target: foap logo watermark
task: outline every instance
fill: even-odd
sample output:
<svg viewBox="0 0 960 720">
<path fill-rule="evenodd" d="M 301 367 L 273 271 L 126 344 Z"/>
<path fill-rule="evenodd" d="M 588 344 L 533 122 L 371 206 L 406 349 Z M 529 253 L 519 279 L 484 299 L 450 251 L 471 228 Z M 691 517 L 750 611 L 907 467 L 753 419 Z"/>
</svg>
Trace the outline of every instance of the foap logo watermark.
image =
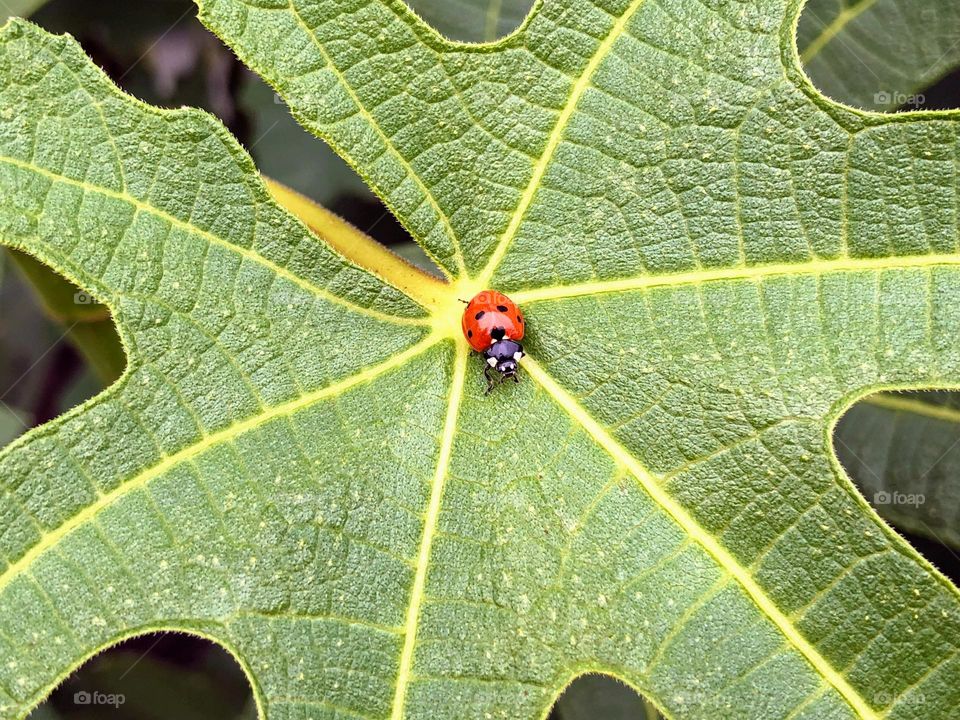
<svg viewBox="0 0 960 720">
<path fill-rule="evenodd" d="M 88 293 L 82 290 L 75 293 L 73 297 L 74 304 L 79 305 L 90 305 L 96 303 L 95 299 Z"/>
<path fill-rule="evenodd" d="M 74 693 L 73 699 L 75 705 L 90 706 L 106 706 L 118 708 L 125 703 L 125 695 L 118 693 L 105 693 L 97 691 L 91 691 L 82 690 Z"/>
<path fill-rule="evenodd" d="M 911 692 L 903 697 L 892 691 L 882 691 L 877 693 L 873 697 L 873 706 L 881 708 L 888 708 L 895 704 L 900 708 L 906 709 L 912 707 L 916 708 L 926 704 L 926 699 L 923 693 L 919 692 Z"/>
<path fill-rule="evenodd" d="M 883 491 L 879 491 L 874 494 L 874 505 L 881 506 L 908 506 L 917 507 L 925 503 L 925 496 L 920 493 L 907 493 Z"/>
<path fill-rule="evenodd" d="M 916 109 L 925 105 L 926 101 L 925 95 L 918 93 L 905 93 L 897 91 L 890 91 L 882 90 L 874 94 L 874 104 L 881 107 L 907 107 Z"/>
</svg>

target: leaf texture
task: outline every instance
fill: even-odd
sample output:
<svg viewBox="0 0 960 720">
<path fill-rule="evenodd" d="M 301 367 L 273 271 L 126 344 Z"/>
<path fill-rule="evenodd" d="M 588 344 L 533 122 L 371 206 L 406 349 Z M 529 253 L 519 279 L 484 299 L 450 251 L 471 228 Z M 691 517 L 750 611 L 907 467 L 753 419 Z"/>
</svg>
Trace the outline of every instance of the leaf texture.
<svg viewBox="0 0 960 720">
<path fill-rule="evenodd" d="M 956 384 L 960 380 L 956 168 L 955 115 L 876 116 L 839 108 L 816 93 L 800 70 L 793 39 L 800 3 L 673 0 L 547 0 L 517 32 L 495 45 L 465 45 L 442 39 L 399 1 L 203 0 L 201 18 L 283 94 L 298 118 L 349 159 L 452 278 L 448 297 L 419 306 L 382 280 L 342 260 L 272 203 L 245 155 L 208 116 L 193 111 L 157 112 L 118 94 L 71 42 L 15 22 L 0 36 L 0 235 L 90 289 L 113 309 L 130 357 L 125 377 L 104 396 L 20 441 L 2 456 L 0 620 L 0 696 L 8 714 L 21 715 L 73 666 L 118 637 L 159 628 L 186 629 L 214 638 L 235 652 L 249 674 L 262 712 L 272 718 L 542 718 L 565 683 L 587 670 L 609 672 L 636 686 L 671 717 L 842 718 L 950 718 L 960 705 L 960 606 L 956 590 L 878 519 L 845 477 L 830 449 L 831 425 L 851 402 L 872 389 Z M 491 283 L 522 303 L 530 325 L 524 382 L 488 395 L 457 328 L 462 297 Z"/>
</svg>

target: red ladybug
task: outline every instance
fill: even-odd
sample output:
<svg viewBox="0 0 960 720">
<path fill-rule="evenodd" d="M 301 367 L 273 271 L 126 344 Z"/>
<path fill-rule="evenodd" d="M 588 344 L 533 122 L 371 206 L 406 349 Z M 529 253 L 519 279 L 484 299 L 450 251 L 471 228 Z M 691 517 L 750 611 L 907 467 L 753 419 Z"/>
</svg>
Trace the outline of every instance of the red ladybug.
<svg viewBox="0 0 960 720">
<path fill-rule="evenodd" d="M 505 295 L 493 290 L 484 290 L 476 295 L 468 302 L 462 318 L 462 330 L 468 342 L 475 351 L 482 353 L 487 364 L 483 372 L 488 382 L 487 393 L 491 391 L 496 383 L 489 373 L 491 369 L 496 369 L 500 374 L 500 379 L 513 378 L 515 382 L 519 382 L 517 376 L 518 362 L 524 355 L 523 348 L 519 341 L 523 338 L 525 325 L 523 316 L 517 305 Z"/>
</svg>

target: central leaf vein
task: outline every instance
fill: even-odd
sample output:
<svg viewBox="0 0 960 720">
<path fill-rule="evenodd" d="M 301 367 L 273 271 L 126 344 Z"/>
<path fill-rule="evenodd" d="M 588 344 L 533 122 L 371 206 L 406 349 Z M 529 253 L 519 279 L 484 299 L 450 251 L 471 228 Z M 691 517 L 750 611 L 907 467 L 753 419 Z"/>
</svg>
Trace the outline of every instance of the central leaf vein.
<svg viewBox="0 0 960 720">
<path fill-rule="evenodd" d="M 422 536 L 416 566 L 416 570 L 407 611 L 404 642 L 401 654 L 391 715 L 392 720 L 401 720 L 404 713 L 407 692 L 411 679 L 413 659 L 433 540 L 441 507 L 445 482 L 451 459 L 454 440 L 457 432 L 457 422 L 464 389 L 465 371 L 468 352 L 464 342 L 458 342 L 444 426 L 435 473 L 431 488 L 428 506 L 424 519 Z"/>
<path fill-rule="evenodd" d="M 519 303 L 527 303 L 609 293 L 626 292 L 657 288 L 667 288 L 698 285 L 722 281 L 761 280 L 766 278 L 808 275 L 822 275 L 841 272 L 861 272 L 918 269 L 930 269 L 938 267 L 955 267 L 960 265 L 960 253 L 862 258 L 842 258 L 831 260 L 816 260 L 808 262 L 772 264 L 710 269 L 679 273 L 648 275 L 612 280 L 601 280 L 569 285 L 548 286 L 511 292 L 511 297 Z"/>
<path fill-rule="evenodd" d="M 542 154 L 534 167 L 533 172 L 505 231 L 494 250 L 487 264 L 478 277 L 480 285 L 488 284 L 515 237 L 528 210 L 540 187 L 546 172 L 565 133 L 568 125 L 583 95 L 591 85 L 594 76 L 602 63 L 625 30 L 630 20 L 646 0 L 633 0 L 628 8 L 615 22 L 609 33 L 599 45 L 572 88 L 570 96 L 561 111 L 544 147 Z"/>
</svg>

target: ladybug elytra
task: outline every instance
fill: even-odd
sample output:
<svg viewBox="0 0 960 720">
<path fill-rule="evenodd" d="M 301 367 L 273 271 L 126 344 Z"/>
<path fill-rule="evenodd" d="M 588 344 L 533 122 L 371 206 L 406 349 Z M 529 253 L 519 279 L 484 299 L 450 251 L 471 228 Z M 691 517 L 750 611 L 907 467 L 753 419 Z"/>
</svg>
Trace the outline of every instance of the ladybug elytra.
<svg viewBox="0 0 960 720">
<path fill-rule="evenodd" d="M 519 341 L 523 338 L 525 325 L 523 316 L 517 305 L 505 295 L 493 290 L 483 290 L 468 302 L 462 318 L 463 334 L 473 349 L 483 355 L 486 363 L 484 374 L 488 382 L 487 393 L 491 391 L 496 383 L 489 372 L 493 368 L 500 373 L 500 381 L 510 378 L 519 383 L 517 373 L 519 360 L 524 356 L 523 348 Z"/>
</svg>

